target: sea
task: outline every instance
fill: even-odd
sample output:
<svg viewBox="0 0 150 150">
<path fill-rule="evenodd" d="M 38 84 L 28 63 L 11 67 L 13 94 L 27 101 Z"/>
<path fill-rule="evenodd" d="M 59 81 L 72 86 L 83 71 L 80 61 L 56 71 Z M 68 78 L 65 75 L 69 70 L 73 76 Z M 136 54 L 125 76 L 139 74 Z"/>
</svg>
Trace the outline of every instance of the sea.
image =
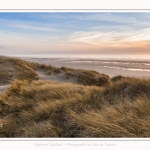
<svg viewBox="0 0 150 150">
<path fill-rule="evenodd" d="M 110 76 L 111 77 L 119 75 L 125 76 L 144 77 L 149 78 L 150 76 L 150 57 L 149 55 L 135 56 L 113 57 L 112 56 L 106 57 L 107 56 L 99 57 L 97 56 L 95 57 L 53 57 L 46 55 L 48 56 L 16 56 L 18 57 L 25 60 L 38 63 L 50 65 L 57 67 L 61 67 L 63 66 L 71 68 L 79 69 L 94 70 L 100 73 L 106 74 Z"/>
</svg>

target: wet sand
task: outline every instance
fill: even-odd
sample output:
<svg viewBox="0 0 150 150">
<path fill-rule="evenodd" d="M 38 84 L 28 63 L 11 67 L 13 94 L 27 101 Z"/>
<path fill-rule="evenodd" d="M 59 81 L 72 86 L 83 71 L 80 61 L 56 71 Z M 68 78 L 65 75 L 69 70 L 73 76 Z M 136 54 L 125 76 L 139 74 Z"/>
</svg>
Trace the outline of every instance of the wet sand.
<svg viewBox="0 0 150 150">
<path fill-rule="evenodd" d="M 56 67 L 61 67 L 63 66 L 78 69 L 94 70 L 100 72 L 98 73 L 103 73 L 108 75 L 111 77 L 118 75 L 128 76 L 139 77 L 150 77 L 150 61 L 140 60 L 91 60 L 83 59 L 85 60 L 79 59 L 74 59 L 56 58 L 20 58 L 22 59 L 33 62 L 48 64 L 52 65 Z"/>
</svg>

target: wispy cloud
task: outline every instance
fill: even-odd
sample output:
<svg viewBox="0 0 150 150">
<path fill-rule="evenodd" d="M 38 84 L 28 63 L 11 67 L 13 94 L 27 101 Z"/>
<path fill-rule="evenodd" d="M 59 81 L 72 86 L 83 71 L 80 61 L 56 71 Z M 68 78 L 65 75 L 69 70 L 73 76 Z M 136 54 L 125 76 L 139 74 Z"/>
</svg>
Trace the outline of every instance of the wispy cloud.
<svg viewBox="0 0 150 150">
<path fill-rule="evenodd" d="M 48 27 L 34 26 L 33 24 L 31 27 L 31 25 L 17 24 L 12 26 L 13 27 L 23 29 L 31 30 L 44 31 L 49 31 L 47 32 L 51 31 L 50 32 L 54 31 L 58 31 L 60 30 Z"/>
<path fill-rule="evenodd" d="M 70 37 L 71 41 L 75 42 L 79 42 L 88 43 L 96 45 L 106 44 L 107 47 L 107 44 L 111 44 L 120 45 L 122 43 L 128 43 L 132 44 L 132 42 L 143 41 L 149 40 L 150 42 L 150 28 L 145 28 L 147 29 L 143 29 L 136 31 L 138 30 L 127 30 L 120 32 L 120 30 L 116 31 L 118 30 L 112 31 L 114 30 L 108 31 L 100 31 L 102 30 L 91 32 L 83 32 L 85 31 L 75 32 L 70 35 Z"/>
<path fill-rule="evenodd" d="M 57 29 L 49 26 L 48 25 L 46 26 L 45 24 L 41 24 L 29 22 L 16 21 L 6 20 L 0 20 L 1 24 L 0 26 L 3 26 L 8 29 L 8 28 L 11 29 L 13 28 L 25 30 L 32 30 L 43 31 L 50 32 L 54 32 L 61 31 Z"/>
<path fill-rule="evenodd" d="M 150 13 L 118 13 L 112 12 L 80 13 L 57 13 L 9 13 L 5 14 L 0 12 L 0 41 L 7 46 L 9 52 L 15 51 L 17 48 L 17 53 L 21 49 L 29 53 L 33 53 L 37 51 L 37 53 L 41 52 L 48 52 L 56 51 L 56 53 L 61 51 L 72 52 L 76 50 L 80 51 L 89 52 L 94 50 L 102 53 L 112 51 L 110 52 L 118 53 L 122 51 L 128 51 L 132 49 L 138 49 L 139 47 L 147 50 L 149 45 L 150 37 Z M 4 47 L 0 47 L 1 50 Z"/>
</svg>

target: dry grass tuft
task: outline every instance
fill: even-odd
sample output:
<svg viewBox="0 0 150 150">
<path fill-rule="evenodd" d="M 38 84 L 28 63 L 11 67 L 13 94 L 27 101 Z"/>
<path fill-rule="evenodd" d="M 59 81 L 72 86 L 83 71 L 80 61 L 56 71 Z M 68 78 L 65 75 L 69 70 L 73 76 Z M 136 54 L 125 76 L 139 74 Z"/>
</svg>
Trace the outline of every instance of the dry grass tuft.
<svg viewBox="0 0 150 150">
<path fill-rule="evenodd" d="M 38 79 L 38 76 L 36 72 L 36 67 L 34 63 L 32 63 L 16 58 L 0 56 L 0 85 L 8 84 L 12 81 L 16 79 L 27 80 L 34 80 Z"/>
<path fill-rule="evenodd" d="M 0 60 L 1 68 L 1 78 L 6 82 L 13 81 L 8 89 L 6 93 L 0 94 L 0 124 L 3 123 L 3 127 L 0 130 L 0 137 L 150 137 L 150 79 L 145 79 L 125 77 L 118 76 L 113 78 L 109 82 L 109 77 L 106 75 L 98 73 L 94 71 L 90 71 L 74 69 L 64 67 L 60 68 L 56 68 L 52 66 L 42 65 L 40 66 L 17 59 L 2 57 L 1 55 Z M 51 74 L 62 72 L 66 73 L 69 78 L 77 76 L 80 84 L 72 84 L 50 81 L 36 80 L 35 71 L 36 67 L 43 69 Z M 8 76 L 4 73 L 10 69 L 10 73 Z"/>
<path fill-rule="evenodd" d="M 0 128 L 0 136 L 3 137 L 149 137 L 150 135 L 150 79 L 126 78 L 102 87 L 94 86 L 86 86 L 75 84 L 71 84 L 40 80 L 38 81 L 18 80 L 14 81 L 6 93 L 0 95 L 0 104 L 1 118 L 0 123 L 4 122 L 4 128 Z M 124 89 L 131 87 L 129 91 Z"/>
<path fill-rule="evenodd" d="M 65 79 L 72 79 L 72 78 L 76 79 L 76 83 L 83 85 L 90 85 L 99 86 L 103 86 L 109 83 L 109 76 L 104 74 L 99 74 L 101 73 L 92 70 L 88 70 L 78 69 L 69 68 L 62 66 L 61 68 L 57 68 L 53 66 L 49 65 L 50 66 L 43 64 L 37 64 L 37 67 L 41 69 L 44 69 L 47 73 L 49 75 L 64 73 Z"/>
<path fill-rule="evenodd" d="M 46 72 L 47 72 L 48 75 L 52 75 L 52 74 L 56 75 L 60 73 L 61 73 L 61 69 L 58 68 L 53 66 L 44 64 L 40 64 L 36 63 L 37 68 L 42 69 Z"/>
<path fill-rule="evenodd" d="M 120 76 L 122 75 L 118 75 L 111 78 L 111 80 L 112 82 L 116 82 L 121 80 L 125 78 L 126 77 Z"/>
</svg>

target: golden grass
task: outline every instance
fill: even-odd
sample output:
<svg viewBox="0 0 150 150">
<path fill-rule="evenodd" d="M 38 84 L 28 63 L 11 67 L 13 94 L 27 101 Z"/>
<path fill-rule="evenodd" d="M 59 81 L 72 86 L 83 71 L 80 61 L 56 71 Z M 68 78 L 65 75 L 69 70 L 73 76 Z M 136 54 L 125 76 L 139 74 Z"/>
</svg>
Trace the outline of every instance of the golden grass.
<svg viewBox="0 0 150 150">
<path fill-rule="evenodd" d="M 117 76 L 110 79 L 107 75 L 92 71 L 62 67 L 58 68 L 52 66 L 35 64 L 18 59 L 0 56 L 0 84 L 12 83 L 6 92 L 0 95 L 0 124 L 3 123 L 3 127 L 0 130 L 0 137 L 150 137 L 150 79 L 144 79 L 127 77 Z M 47 81 L 37 80 L 36 67 L 45 70 L 49 74 L 55 74 L 64 73 L 69 78 L 76 77 L 79 84 L 63 83 L 52 81 Z"/>
<path fill-rule="evenodd" d="M 121 80 L 125 78 L 124 76 L 118 75 L 116 76 L 115 76 L 111 78 L 111 82 L 116 82 Z"/>
<path fill-rule="evenodd" d="M 16 58 L 1 56 L 0 57 L 0 85 L 8 84 L 12 81 L 16 79 L 20 79 L 31 80 L 38 79 L 38 76 L 36 72 L 36 67 L 34 63 L 32 63 Z"/>
<path fill-rule="evenodd" d="M 91 70 L 78 69 L 68 68 L 63 66 L 60 68 L 55 67 L 50 65 L 42 64 L 38 64 L 37 62 L 36 66 L 41 69 L 45 70 L 45 73 L 46 71 L 48 75 L 64 73 L 65 77 L 65 79 L 69 79 L 74 78 L 76 79 L 76 83 L 84 85 L 90 85 L 99 86 L 103 86 L 107 84 L 108 84 L 109 80 L 109 76 L 104 74 L 101 74 L 98 72 Z"/>
<path fill-rule="evenodd" d="M 48 75 L 52 75 L 53 74 L 57 75 L 57 74 L 61 73 L 61 69 L 58 68 L 53 66 L 44 64 L 40 64 L 36 63 L 35 66 L 36 64 L 37 68 L 43 69 L 46 73 L 47 72 Z"/>
<path fill-rule="evenodd" d="M 58 121 L 54 119 L 53 120 L 53 115 L 55 115 L 57 111 L 58 112 L 62 115 L 61 111 L 63 107 L 72 106 L 72 104 L 78 103 L 78 101 L 82 101 L 83 96 L 88 97 L 89 94 L 85 91 L 88 90 L 92 90 L 91 87 L 86 87 L 78 85 L 68 84 L 63 84 L 58 82 L 38 81 L 32 81 L 34 82 L 16 80 L 12 84 L 12 85 L 5 94 L 1 94 L 0 96 L 1 112 L 1 117 L 3 118 L 7 118 L 12 121 L 12 122 L 7 124 L 6 128 L 11 128 L 11 124 L 14 120 L 14 124 L 17 124 L 16 129 L 13 128 L 13 131 L 8 134 L 7 130 L 3 130 L 2 134 L 0 131 L 0 136 L 3 137 L 13 137 L 17 136 L 21 137 L 27 135 L 25 134 L 29 133 L 28 136 L 35 135 L 29 132 L 31 131 L 27 131 L 28 127 L 29 126 L 33 126 L 34 129 L 35 124 L 38 124 L 44 121 L 47 122 L 53 122 L 48 126 L 56 126 L 53 128 L 57 128 L 60 129 L 54 124 Z M 16 134 L 14 135 L 15 130 L 17 130 Z M 24 128 L 24 124 L 26 124 L 25 130 Z M 1 122 L 6 122 L 3 120 L 1 120 Z M 42 133 L 45 135 L 46 137 L 46 133 Z M 47 134 L 48 137 L 51 134 Z M 24 131 L 25 133 L 22 132 Z"/>
<path fill-rule="evenodd" d="M 76 113 L 71 111 L 70 114 L 71 115 L 70 120 L 67 122 L 70 123 L 70 126 L 77 124 L 81 128 L 85 128 L 79 134 L 83 136 L 84 137 L 131 137 L 149 137 L 150 135 L 150 120 L 149 122 L 150 114 L 150 104 L 149 99 L 143 98 L 138 98 L 137 100 L 132 103 L 131 102 L 127 100 L 126 102 L 120 102 L 112 106 L 104 106 L 102 110 L 96 110 L 87 111 L 81 114 Z"/>
<path fill-rule="evenodd" d="M 0 123 L 4 123 L 3 128 L 0 129 L 0 137 L 150 137 L 150 79 L 146 79 L 130 78 L 128 77 L 116 82 L 112 82 L 108 85 L 102 87 L 94 86 L 87 86 L 75 84 L 60 83 L 58 82 L 37 80 L 39 81 L 15 80 L 5 94 L 0 94 L 0 106 L 1 118 Z"/>
</svg>

